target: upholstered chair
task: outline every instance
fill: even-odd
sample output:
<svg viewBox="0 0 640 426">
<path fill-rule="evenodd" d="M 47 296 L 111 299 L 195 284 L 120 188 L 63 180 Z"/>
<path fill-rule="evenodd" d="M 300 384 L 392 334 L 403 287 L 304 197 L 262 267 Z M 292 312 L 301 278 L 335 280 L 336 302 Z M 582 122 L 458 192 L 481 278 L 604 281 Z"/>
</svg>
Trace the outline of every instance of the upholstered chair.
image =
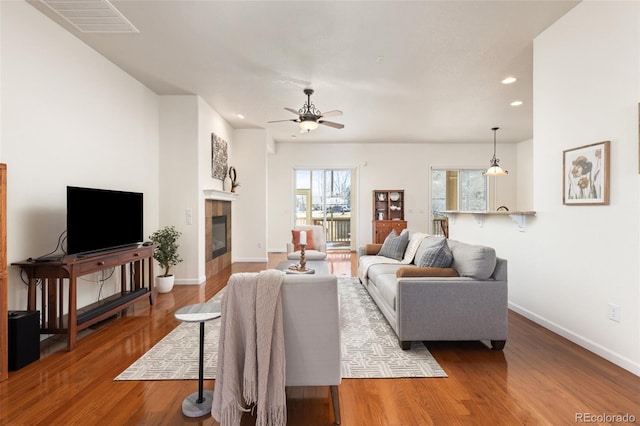
<svg viewBox="0 0 640 426">
<path fill-rule="evenodd" d="M 313 249 L 305 248 L 305 256 L 307 261 L 319 260 L 323 260 L 327 257 L 326 250 L 326 239 L 324 226 L 318 225 L 301 225 L 295 227 L 294 230 L 299 231 L 307 231 L 311 230 L 313 234 L 313 243 L 314 247 Z M 295 250 L 293 235 L 291 242 L 287 243 L 287 258 L 290 260 L 300 260 L 300 250 Z"/>
<path fill-rule="evenodd" d="M 340 424 L 339 386 L 341 382 L 341 324 L 337 282 L 337 278 L 332 275 L 287 275 L 282 283 L 281 293 L 286 363 L 286 386 L 330 386 L 335 423 Z"/>
</svg>

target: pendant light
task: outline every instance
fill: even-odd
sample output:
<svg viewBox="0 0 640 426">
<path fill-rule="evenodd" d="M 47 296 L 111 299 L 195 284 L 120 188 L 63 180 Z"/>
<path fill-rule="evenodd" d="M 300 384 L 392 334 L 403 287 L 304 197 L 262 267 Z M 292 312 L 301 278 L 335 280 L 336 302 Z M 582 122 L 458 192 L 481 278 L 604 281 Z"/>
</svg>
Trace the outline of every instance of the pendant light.
<svg viewBox="0 0 640 426">
<path fill-rule="evenodd" d="M 490 161 L 490 167 L 482 175 L 489 176 L 503 176 L 508 174 L 508 171 L 502 169 L 499 165 L 499 159 L 496 158 L 496 133 L 499 127 L 495 127 L 491 129 L 494 133 L 494 150 L 492 159 Z"/>
</svg>

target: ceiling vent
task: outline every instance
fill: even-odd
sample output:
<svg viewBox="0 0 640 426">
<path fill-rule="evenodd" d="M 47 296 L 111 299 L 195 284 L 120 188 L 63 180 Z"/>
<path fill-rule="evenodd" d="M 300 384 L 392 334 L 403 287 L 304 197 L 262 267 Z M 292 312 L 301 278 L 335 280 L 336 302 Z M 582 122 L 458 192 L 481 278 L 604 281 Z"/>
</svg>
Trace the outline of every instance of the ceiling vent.
<svg viewBox="0 0 640 426">
<path fill-rule="evenodd" d="M 39 1 L 51 9 L 80 31 L 84 33 L 140 33 L 108 0 L 41 0 Z"/>
</svg>

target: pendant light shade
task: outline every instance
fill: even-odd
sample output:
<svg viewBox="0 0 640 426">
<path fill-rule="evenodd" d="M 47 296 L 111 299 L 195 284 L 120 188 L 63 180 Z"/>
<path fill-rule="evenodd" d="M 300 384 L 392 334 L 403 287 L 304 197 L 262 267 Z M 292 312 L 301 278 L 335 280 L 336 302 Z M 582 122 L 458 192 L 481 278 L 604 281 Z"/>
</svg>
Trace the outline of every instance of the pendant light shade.
<svg viewBox="0 0 640 426">
<path fill-rule="evenodd" d="M 492 159 L 490 161 L 490 167 L 482 175 L 489 176 L 503 176 L 508 174 L 508 171 L 502 169 L 499 165 L 500 160 L 496 158 L 496 133 L 499 127 L 495 127 L 491 129 L 494 133 L 494 150 Z"/>
</svg>

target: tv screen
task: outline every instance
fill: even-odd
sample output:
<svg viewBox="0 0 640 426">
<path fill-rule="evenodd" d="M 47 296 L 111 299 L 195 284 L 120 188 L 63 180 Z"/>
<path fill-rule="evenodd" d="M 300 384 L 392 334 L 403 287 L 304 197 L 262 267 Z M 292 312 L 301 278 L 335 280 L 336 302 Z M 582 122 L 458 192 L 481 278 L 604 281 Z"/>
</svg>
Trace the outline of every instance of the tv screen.
<svg viewBox="0 0 640 426">
<path fill-rule="evenodd" d="M 140 243 L 143 239 L 143 193 L 67 186 L 67 254 L 83 254 L 117 248 Z"/>
</svg>

